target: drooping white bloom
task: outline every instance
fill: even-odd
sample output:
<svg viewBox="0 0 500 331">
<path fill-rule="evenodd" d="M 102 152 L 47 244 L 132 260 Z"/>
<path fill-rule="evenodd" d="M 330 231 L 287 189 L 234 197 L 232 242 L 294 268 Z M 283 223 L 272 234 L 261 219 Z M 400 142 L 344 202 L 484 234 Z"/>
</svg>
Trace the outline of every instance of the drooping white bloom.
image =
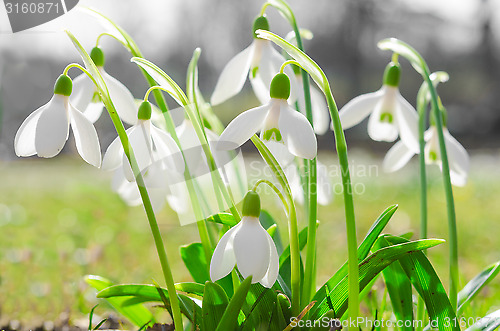
<svg viewBox="0 0 500 331">
<path fill-rule="evenodd" d="M 311 106 L 313 118 L 313 124 L 314 130 L 316 134 L 322 135 L 326 133 L 330 127 L 330 116 L 328 108 L 323 93 L 321 92 L 311 84 L 310 86 L 310 90 Z M 306 115 L 305 102 L 304 98 L 304 94 L 299 92 L 297 95 L 297 100 L 299 107 L 299 109 L 303 115 Z M 298 83 L 298 91 L 303 90 L 303 83 L 301 74 L 296 74 L 296 79 Z"/>
<path fill-rule="evenodd" d="M 320 205 L 328 205 L 333 199 L 333 188 L 328 175 L 328 170 L 327 166 L 317 160 L 317 200 Z M 284 171 L 289 182 L 290 187 L 294 200 L 300 204 L 304 204 L 304 195 L 303 184 L 301 180 L 298 167 L 293 163 L 284 169 Z"/>
<path fill-rule="evenodd" d="M 137 109 L 133 95 L 122 83 L 107 73 L 104 69 L 104 54 L 100 48 L 95 47 L 90 54 L 106 84 L 110 97 L 116 109 L 118 114 L 122 120 L 131 125 L 137 123 Z M 82 74 L 74 79 L 74 92 L 71 97 L 71 101 L 77 109 L 80 109 L 85 116 L 93 123 L 99 119 L 102 113 L 104 105 L 95 85 L 86 74 Z"/>
<path fill-rule="evenodd" d="M 466 184 L 470 165 L 469 155 L 463 146 L 451 135 L 445 126 L 443 131 L 450 170 L 450 176 L 452 184 L 458 186 L 463 186 Z M 400 141 L 391 148 L 386 155 L 383 162 L 383 166 L 384 170 L 391 172 L 399 170 L 416 154 L 408 148 L 404 143 Z M 424 151 L 426 164 L 437 164 L 442 171 L 442 163 L 437 130 L 436 126 L 433 125 L 425 132 L 424 137 L 426 143 Z"/>
<path fill-rule="evenodd" d="M 356 125 L 369 115 L 368 129 L 368 133 L 371 138 L 376 141 L 384 141 L 391 142 L 396 140 L 399 135 L 408 148 L 415 152 L 418 152 L 418 116 L 416 110 L 401 95 L 398 88 L 399 80 L 399 66 L 391 63 L 387 67 L 384 77 L 384 83 L 382 87 L 379 91 L 362 95 L 355 98 L 349 102 L 341 109 L 339 114 L 343 129 L 347 129 Z"/>
<path fill-rule="evenodd" d="M 61 75 L 56 82 L 54 90 L 54 94 L 50 101 L 33 112 L 28 116 L 17 131 L 14 144 L 16 155 L 21 157 L 25 157 L 33 155 L 48 158 L 56 156 L 63 148 L 69 136 L 69 127 L 71 126 L 75 139 L 77 150 L 83 159 L 90 164 L 96 167 L 101 167 L 101 156 L 99 140 L 95 129 L 92 123 L 77 109 L 70 103 L 69 95 L 71 95 L 72 85 L 71 79 L 65 75 Z"/>
<path fill-rule="evenodd" d="M 180 173 L 184 172 L 184 162 L 178 146 L 170 135 L 152 124 L 150 119 L 151 115 L 151 108 L 150 104 L 145 102 L 145 104 L 149 104 L 149 116 L 141 116 L 141 110 L 139 110 L 139 118 L 136 124 L 126 130 L 129 142 L 129 147 L 133 150 L 138 166 L 138 171 L 142 172 L 155 163 L 159 162 L 172 171 Z M 121 140 L 117 137 L 109 146 L 104 157 L 102 167 L 105 170 L 114 170 L 122 166 L 123 173 L 126 179 L 131 182 L 135 180 L 135 176 L 122 146 Z"/>
<path fill-rule="evenodd" d="M 281 66 L 285 61 L 284 57 L 272 46 L 272 42 L 262 39 L 256 37 L 254 32 L 258 29 L 269 30 L 269 25 L 266 18 L 261 16 L 256 19 L 253 27 L 254 35 L 254 39 L 250 46 L 245 49 L 228 62 L 224 68 L 217 83 L 211 99 L 211 104 L 214 105 L 220 104 L 240 92 L 248 76 L 250 80 L 252 87 L 257 97 L 262 104 L 268 103 L 270 96 L 270 84 L 273 78 L 279 71 Z M 291 99 L 295 101 L 298 92 L 292 69 L 288 67 L 284 70 L 291 78 Z"/>
<path fill-rule="evenodd" d="M 243 210 L 243 218 L 238 224 L 225 233 L 218 243 L 211 260 L 210 267 L 210 277 L 213 282 L 224 277 L 230 273 L 236 264 L 244 279 L 252 275 L 252 283 L 259 283 L 268 288 L 272 287 L 277 278 L 279 270 L 279 259 L 276 247 L 272 238 L 260 223 L 258 216 L 260 212 L 260 201 L 256 192 L 250 192 L 245 196 Z"/>
<path fill-rule="evenodd" d="M 239 115 L 229 124 L 221 135 L 216 149 L 223 150 L 228 150 L 237 148 L 247 141 L 253 135 L 261 130 L 261 138 L 265 141 L 275 142 L 286 146 L 290 153 L 301 158 L 312 159 L 317 156 L 317 142 L 313 129 L 305 116 L 290 107 L 287 102 L 290 91 L 290 84 L 286 74 L 277 74 L 272 82 L 271 91 L 272 99 L 265 105 L 248 110 Z M 285 87 L 288 83 L 288 89 Z"/>
</svg>

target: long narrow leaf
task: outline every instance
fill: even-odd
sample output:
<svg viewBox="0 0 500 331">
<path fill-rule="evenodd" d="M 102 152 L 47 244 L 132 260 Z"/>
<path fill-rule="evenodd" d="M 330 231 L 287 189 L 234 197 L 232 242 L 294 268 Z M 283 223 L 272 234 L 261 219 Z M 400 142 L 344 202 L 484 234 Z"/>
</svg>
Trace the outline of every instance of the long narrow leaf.
<svg viewBox="0 0 500 331">
<path fill-rule="evenodd" d="M 419 251 L 415 251 L 400 258 L 399 261 L 405 272 L 409 278 L 412 284 L 424 301 L 431 321 L 431 327 L 437 327 L 441 330 L 460 330 L 456 318 L 456 316 L 445 290 L 437 274 L 425 254 Z M 408 243 L 408 239 L 387 235 L 383 237 L 389 242 L 393 244 L 401 244 Z"/>
<path fill-rule="evenodd" d="M 217 328 L 217 326 L 228 306 L 229 300 L 226 294 L 221 286 L 215 283 L 207 282 L 205 285 L 205 289 L 203 297 L 202 307 L 203 321 L 203 331 L 215 331 Z"/>
<path fill-rule="evenodd" d="M 231 330 L 235 330 L 238 324 L 238 318 L 241 309 L 244 303 L 251 284 L 251 277 L 249 277 L 243 281 L 238 288 L 229 302 L 227 308 L 222 317 L 216 329 L 222 331 Z"/>
<path fill-rule="evenodd" d="M 369 230 L 366 236 L 358 248 L 358 261 L 364 260 L 368 255 L 373 245 L 393 215 L 396 211 L 398 207 L 396 204 L 387 208 L 377 219 Z M 319 302 L 323 302 L 325 299 L 329 290 L 327 289 L 332 289 L 348 274 L 348 266 L 346 261 L 343 266 L 317 291 L 312 300 Z"/>
<path fill-rule="evenodd" d="M 201 243 L 192 243 L 185 246 L 180 247 L 180 254 L 183 261 L 186 267 L 193 278 L 195 282 L 202 284 L 211 279 L 210 278 L 208 270 L 208 265 L 203 247 Z"/>
<path fill-rule="evenodd" d="M 155 321 L 153 316 L 151 312 L 145 307 L 141 304 L 130 305 L 126 306 L 122 306 L 123 302 L 129 298 L 123 297 L 110 297 L 106 299 L 117 312 L 121 315 L 127 319 L 136 326 L 140 327 L 146 324 L 153 325 Z M 111 281 L 105 278 L 98 276 L 92 275 L 88 275 L 84 278 L 87 283 L 98 291 L 102 291 L 104 289 L 114 285 Z"/>
<path fill-rule="evenodd" d="M 500 310 L 498 310 L 484 317 L 479 321 L 474 324 L 470 327 L 465 330 L 468 331 L 493 331 L 497 329 L 500 325 Z"/>
<path fill-rule="evenodd" d="M 427 249 L 445 242 L 439 239 L 424 239 L 401 244 L 395 245 L 381 249 L 369 256 L 359 264 L 359 278 L 360 290 L 363 290 L 366 285 L 384 269 L 393 262 L 403 257 L 408 255 L 412 252 Z M 333 308 L 336 317 L 341 317 L 347 309 L 348 301 L 348 278 L 346 275 L 328 294 L 320 303 L 319 301 L 317 307 L 311 314 L 311 319 L 317 319 L 322 317 L 326 313 Z"/>
<path fill-rule="evenodd" d="M 394 314 L 398 320 L 403 322 L 400 330 L 413 330 L 411 322 L 414 320 L 413 310 L 412 287 L 410 280 L 403 269 L 399 261 L 396 261 L 384 269 L 382 273 L 392 305 Z M 384 247 L 389 247 L 390 243 L 385 238 L 381 237 L 378 242 L 377 249 Z M 410 321 L 410 323 L 403 323 L 407 321 Z"/>
<path fill-rule="evenodd" d="M 479 292 L 485 286 L 500 272 L 500 261 L 494 264 L 493 264 L 488 267 L 475 277 L 459 292 L 458 297 L 458 312 L 462 311 L 472 300 Z"/>
</svg>

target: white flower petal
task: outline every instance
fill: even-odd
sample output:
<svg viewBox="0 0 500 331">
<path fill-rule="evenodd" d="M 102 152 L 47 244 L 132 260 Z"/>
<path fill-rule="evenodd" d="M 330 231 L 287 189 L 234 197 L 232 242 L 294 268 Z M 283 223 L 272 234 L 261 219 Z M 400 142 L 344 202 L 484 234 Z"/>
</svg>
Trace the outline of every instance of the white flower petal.
<svg viewBox="0 0 500 331">
<path fill-rule="evenodd" d="M 30 156 L 36 154 L 35 143 L 35 137 L 37 124 L 41 114 L 47 107 L 51 103 L 47 103 L 31 113 L 23 122 L 17 132 L 15 138 L 14 142 L 15 152 L 17 156 L 24 157 Z"/>
<path fill-rule="evenodd" d="M 394 113 L 393 115 L 393 122 L 391 123 L 385 121 L 381 121 L 382 109 L 382 104 L 378 104 L 373 112 L 370 116 L 368 123 L 368 134 L 370 138 L 376 141 L 384 141 L 391 142 L 396 140 L 398 136 L 398 130 L 396 125 L 394 122 Z"/>
<path fill-rule="evenodd" d="M 123 150 L 121 142 L 118 136 L 113 141 L 108 147 L 104 155 L 102 165 L 102 169 L 108 171 L 114 170 L 118 168 L 121 164 L 122 160 Z"/>
<path fill-rule="evenodd" d="M 218 80 L 214 91 L 211 98 L 211 104 L 216 105 L 225 101 L 240 92 L 245 82 L 251 63 L 254 52 L 255 45 L 254 41 L 251 45 L 238 54 L 227 63 L 222 72 Z"/>
<path fill-rule="evenodd" d="M 78 76 L 73 80 L 73 86 L 72 93 L 70 97 L 70 102 L 76 109 L 84 111 L 89 105 L 92 101 L 92 99 L 97 90 L 94 84 L 86 74 L 82 74 Z"/>
<path fill-rule="evenodd" d="M 58 154 L 62 149 L 68 137 L 69 131 L 69 124 L 68 111 L 66 107 L 68 107 L 68 98 L 60 95 L 54 95 L 46 107 L 41 113 L 37 123 L 35 137 L 35 146 L 37 153 L 40 157 L 52 157 Z"/>
<path fill-rule="evenodd" d="M 296 165 L 295 164 L 291 164 L 291 165 L 285 168 L 284 169 L 285 174 L 287 179 L 288 180 L 292 195 L 295 201 L 301 205 L 303 205 L 304 201 L 304 193 L 300 176 Z"/>
<path fill-rule="evenodd" d="M 299 112 L 289 107 L 285 101 L 280 109 L 279 125 L 279 129 L 288 148 L 291 153 L 299 157 L 309 159 L 315 158 L 317 154 L 317 143 L 315 134 L 311 125 L 305 117 Z"/>
<path fill-rule="evenodd" d="M 246 278 L 251 275 L 253 276 L 252 283 L 257 283 L 264 277 L 269 267 L 271 255 L 270 248 L 267 239 L 268 234 L 261 225 L 258 218 L 245 216 L 241 221 L 241 226 L 234 236 L 233 243 L 237 266 L 243 277 Z"/>
<path fill-rule="evenodd" d="M 164 161 L 169 168 L 180 173 L 183 173 L 185 169 L 185 166 L 180 149 L 179 148 L 171 136 L 166 132 L 152 125 L 151 128 L 151 138 L 156 148 L 157 154 L 160 160 Z"/>
<path fill-rule="evenodd" d="M 140 120 L 137 124 L 133 126 L 129 132 L 128 136 L 130 144 L 136 159 L 139 169 L 137 170 L 142 171 L 152 163 L 152 149 L 151 142 L 150 125 L 150 121 Z M 125 177 L 130 181 L 134 181 L 135 179 L 134 175 L 131 168 L 128 160 L 124 154 L 123 162 Z"/>
<path fill-rule="evenodd" d="M 270 100 L 270 86 L 268 85 L 264 82 L 259 74 L 256 74 L 255 77 L 250 74 L 250 75 L 249 79 L 254 93 L 261 104 L 267 104 Z"/>
<path fill-rule="evenodd" d="M 312 86 L 311 86 L 310 90 L 311 94 L 311 102 L 313 117 L 313 121 L 314 129 L 317 134 L 322 135 L 326 133 L 330 127 L 330 115 L 325 98 L 322 92 Z"/>
<path fill-rule="evenodd" d="M 94 123 L 99 119 L 102 114 L 104 107 L 104 105 L 100 102 L 92 102 L 88 104 L 87 108 L 82 111 L 86 118 L 90 120 L 93 124 Z"/>
<path fill-rule="evenodd" d="M 340 111 L 339 114 L 343 130 L 353 127 L 359 123 L 365 118 L 374 110 L 377 103 L 383 95 L 383 91 L 382 89 L 376 92 L 364 94 L 357 97 L 348 102 Z"/>
<path fill-rule="evenodd" d="M 237 232 L 240 228 L 242 223 L 240 223 L 229 230 L 223 235 L 216 247 L 212 256 L 210 264 L 210 279 L 214 282 L 224 277 L 230 273 L 233 269 L 236 263 L 236 259 L 235 254 L 233 248 L 234 241 L 234 237 Z"/>
<path fill-rule="evenodd" d="M 328 175 L 328 170 L 327 166 L 318 161 L 317 164 L 317 197 L 319 205 L 328 205 L 333 199 L 333 188 Z"/>
<path fill-rule="evenodd" d="M 131 125 L 135 124 L 137 121 L 137 117 L 138 109 L 135 104 L 135 100 L 133 96 L 129 90 L 120 82 L 102 69 L 101 68 L 101 73 L 109 92 L 109 94 L 118 114 L 122 120 Z"/>
<path fill-rule="evenodd" d="M 463 146 L 453 137 L 445 127 L 444 131 L 444 135 L 447 152 L 448 152 L 450 169 L 450 174 L 453 174 L 452 182 L 457 186 L 463 186 L 466 184 L 468 172 L 470 167 L 470 161 L 469 156 L 467 152 Z"/>
<path fill-rule="evenodd" d="M 388 151 L 383 161 L 383 167 L 384 171 L 389 172 L 393 172 L 398 170 L 408 163 L 411 158 L 416 154 L 409 149 L 407 145 L 403 141 L 399 141 Z"/>
<path fill-rule="evenodd" d="M 264 143 L 276 160 L 278 161 L 282 168 L 285 168 L 289 166 L 293 161 L 295 157 L 288 149 L 288 147 L 283 143 L 277 142 L 272 140 L 270 141 L 263 140 Z"/>
<path fill-rule="evenodd" d="M 266 231 L 268 243 L 270 250 L 270 260 L 269 267 L 266 273 L 263 278 L 258 282 L 266 288 L 271 288 L 276 281 L 279 271 L 279 258 L 275 244 L 273 240 L 270 235 Z"/>
<path fill-rule="evenodd" d="M 410 103 L 398 93 L 398 99 L 399 107 L 396 107 L 396 119 L 398 123 L 399 129 L 399 134 L 403 142 L 415 153 L 419 153 L 418 130 L 418 115 L 416 111 Z"/>
<path fill-rule="evenodd" d="M 78 152 L 86 162 L 98 168 L 101 166 L 101 153 L 99 141 L 96 130 L 93 125 L 80 111 L 76 109 L 69 103 L 72 130 L 74 135 L 77 149 Z"/>
<path fill-rule="evenodd" d="M 232 120 L 221 135 L 217 144 L 217 149 L 222 150 L 226 150 L 235 149 L 243 144 L 262 128 L 265 119 L 271 106 L 269 103 L 265 105 L 248 110 L 242 113 Z"/>
</svg>

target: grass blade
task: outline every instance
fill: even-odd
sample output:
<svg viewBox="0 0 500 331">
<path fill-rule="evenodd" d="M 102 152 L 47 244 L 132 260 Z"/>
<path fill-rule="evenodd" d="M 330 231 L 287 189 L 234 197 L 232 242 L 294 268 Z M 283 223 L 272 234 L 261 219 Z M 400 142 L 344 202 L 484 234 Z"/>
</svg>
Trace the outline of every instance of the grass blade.
<svg viewBox="0 0 500 331">
<path fill-rule="evenodd" d="M 458 312 L 461 312 L 473 299 L 479 292 L 485 286 L 500 272 L 500 261 L 496 263 L 489 266 L 479 274 L 472 279 L 458 294 Z"/>
<path fill-rule="evenodd" d="M 233 330 L 237 329 L 238 322 L 238 318 L 241 309 L 244 303 L 251 284 L 251 276 L 242 282 L 238 288 L 229 302 L 225 311 L 218 325 L 216 330 L 220 331 Z"/>
</svg>

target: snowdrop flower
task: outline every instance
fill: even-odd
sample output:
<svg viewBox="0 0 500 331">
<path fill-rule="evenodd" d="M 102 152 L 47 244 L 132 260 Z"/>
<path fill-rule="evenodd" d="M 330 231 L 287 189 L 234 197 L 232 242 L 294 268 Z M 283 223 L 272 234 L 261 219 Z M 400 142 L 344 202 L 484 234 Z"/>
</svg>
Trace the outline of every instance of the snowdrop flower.
<svg viewBox="0 0 500 331">
<path fill-rule="evenodd" d="M 69 127 L 71 126 L 75 139 L 77 151 L 86 162 L 96 167 L 101 167 L 101 156 L 99 140 L 95 129 L 92 123 L 77 109 L 70 102 L 69 97 L 72 91 L 72 80 L 66 75 L 60 75 L 56 82 L 54 89 L 54 94 L 50 101 L 33 112 L 28 116 L 17 131 L 14 144 L 16 155 L 20 157 L 25 157 L 37 154 L 38 156 L 48 158 L 56 156 L 63 148 L 69 136 Z"/>
<path fill-rule="evenodd" d="M 260 207 L 260 199 L 257 193 L 250 191 L 246 195 L 243 202 L 242 219 L 238 224 L 225 233 L 218 243 L 211 260 L 210 269 L 210 277 L 212 281 L 218 280 L 229 274 L 233 269 L 236 264 L 240 272 L 244 278 L 252 276 L 252 283 L 259 283 L 265 287 L 271 288 L 277 279 L 279 268 L 279 259 L 276 247 L 272 238 L 262 226 L 259 221 Z"/>
<path fill-rule="evenodd" d="M 384 74 L 383 85 L 379 91 L 362 95 L 355 98 L 346 104 L 341 110 L 339 114 L 343 129 L 347 129 L 359 123 L 370 114 L 368 125 L 368 133 L 371 138 L 376 141 L 384 141 L 391 142 L 396 140 L 399 135 L 408 148 L 417 153 L 419 149 L 418 140 L 418 116 L 416 111 L 401 95 L 398 87 L 399 83 L 400 71 L 399 65 L 391 62 L 387 66 Z"/>
<path fill-rule="evenodd" d="M 216 105 L 222 103 L 235 95 L 241 91 L 248 75 L 252 86 L 255 93 L 260 102 L 265 105 L 269 100 L 269 87 L 273 78 L 279 71 L 281 66 L 285 61 L 284 57 L 272 47 L 272 42 L 257 37 L 255 31 L 259 29 L 264 30 L 269 30 L 269 25 L 268 21 L 264 16 L 256 17 L 253 26 L 253 41 L 251 45 L 238 54 L 225 66 L 217 83 L 213 94 L 211 98 L 211 104 Z M 295 100 L 297 93 L 296 81 L 292 71 L 289 67 L 285 71 L 292 79 L 292 86 L 291 90 L 292 100 Z"/>
<path fill-rule="evenodd" d="M 173 138 L 164 131 L 151 124 L 151 104 L 145 100 L 139 108 L 137 123 L 128 129 L 126 131 L 129 141 L 130 147 L 133 151 L 138 165 L 138 171 L 142 172 L 152 165 L 161 167 L 158 162 L 172 171 L 180 173 L 184 172 L 184 162 L 179 149 Z M 114 170 L 121 167 L 125 178 L 130 182 L 135 181 L 135 176 L 121 144 L 118 136 L 109 146 L 104 156 L 102 168 L 105 170 Z"/>
<path fill-rule="evenodd" d="M 275 76 L 271 83 L 270 93 L 271 99 L 267 104 L 245 111 L 230 122 L 222 134 L 217 145 L 217 149 L 222 150 L 234 149 L 240 146 L 253 136 L 256 132 L 261 131 L 261 139 L 270 143 L 277 143 L 286 147 L 290 153 L 301 158 L 312 159 L 317 156 L 317 142 L 313 129 L 307 119 L 299 112 L 293 109 L 288 105 L 287 100 L 290 94 L 290 81 L 287 75 L 280 73 Z"/>
<path fill-rule="evenodd" d="M 103 51 L 98 47 L 94 47 L 91 52 L 90 55 L 96 66 L 103 78 L 108 90 L 111 99 L 121 119 L 127 123 L 132 125 L 137 122 L 137 109 L 134 98 L 130 91 L 120 82 L 116 79 L 108 74 L 103 68 L 105 60 Z M 89 120 L 94 123 L 100 118 L 104 106 L 96 87 L 86 74 L 83 74 L 74 79 L 74 92 L 71 98 L 71 102 L 75 105 L 78 110 L 79 108 Z"/>
<path fill-rule="evenodd" d="M 450 176 L 452 184 L 458 186 L 462 186 L 466 185 L 470 162 L 468 154 L 464 147 L 451 135 L 445 126 L 443 130 L 446 148 L 448 156 L 450 171 Z M 388 152 L 383 162 L 383 169 L 389 172 L 397 171 L 401 168 L 412 158 L 415 153 L 408 148 L 405 144 L 400 141 L 393 146 Z M 442 169 L 442 164 L 437 129 L 435 125 L 431 125 L 431 127 L 425 132 L 424 137 L 426 143 L 424 151 L 426 164 L 437 164 Z"/>
<path fill-rule="evenodd" d="M 314 130 L 316 134 L 321 135 L 325 134 L 328 130 L 330 126 L 330 116 L 328 108 L 323 93 L 321 92 L 311 84 L 310 86 L 310 90 L 311 106 L 313 118 L 313 124 Z M 305 102 L 303 93 L 298 93 L 297 98 L 299 109 L 302 114 L 306 115 Z M 298 85 L 298 91 L 303 91 L 303 85 L 302 76 L 300 72 L 296 66 L 293 66 L 295 72 L 296 67 L 298 72 L 295 73 L 295 74 Z"/>
<path fill-rule="evenodd" d="M 333 188 L 328 175 L 328 170 L 327 166 L 317 160 L 317 200 L 320 205 L 328 205 L 333 199 Z M 304 204 L 304 194 L 303 185 L 301 180 L 298 167 L 292 163 L 291 165 L 284 169 L 285 174 L 289 182 L 290 187 L 294 200 L 300 204 Z"/>
</svg>

